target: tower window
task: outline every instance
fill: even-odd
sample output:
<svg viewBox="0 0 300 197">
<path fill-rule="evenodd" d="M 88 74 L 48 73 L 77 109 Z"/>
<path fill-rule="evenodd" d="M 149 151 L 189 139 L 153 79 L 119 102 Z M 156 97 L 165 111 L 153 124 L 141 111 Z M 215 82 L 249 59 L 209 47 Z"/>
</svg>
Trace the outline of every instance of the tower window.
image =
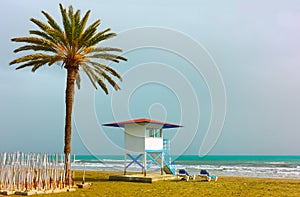
<svg viewBox="0 0 300 197">
<path fill-rule="evenodd" d="M 146 137 L 161 138 L 162 136 L 162 129 L 152 128 L 146 128 Z"/>
</svg>

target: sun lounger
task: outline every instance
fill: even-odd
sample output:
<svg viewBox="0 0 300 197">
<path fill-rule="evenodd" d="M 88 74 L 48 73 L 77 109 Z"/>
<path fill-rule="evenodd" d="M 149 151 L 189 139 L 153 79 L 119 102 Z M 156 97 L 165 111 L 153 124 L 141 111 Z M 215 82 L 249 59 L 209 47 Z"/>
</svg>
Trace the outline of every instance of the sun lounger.
<svg viewBox="0 0 300 197">
<path fill-rule="evenodd" d="M 184 169 L 179 169 L 179 171 L 177 175 L 178 179 L 183 180 L 189 181 L 190 177 L 189 173 Z"/>
<path fill-rule="evenodd" d="M 210 175 L 207 170 L 202 170 L 201 169 L 200 174 L 196 175 L 194 175 L 193 180 L 195 181 L 199 180 L 197 181 L 201 181 L 205 180 L 203 181 L 208 181 L 208 182 L 212 180 L 213 179 L 215 181 L 217 181 L 218 177 L 214 175 Z"/>
</svg>

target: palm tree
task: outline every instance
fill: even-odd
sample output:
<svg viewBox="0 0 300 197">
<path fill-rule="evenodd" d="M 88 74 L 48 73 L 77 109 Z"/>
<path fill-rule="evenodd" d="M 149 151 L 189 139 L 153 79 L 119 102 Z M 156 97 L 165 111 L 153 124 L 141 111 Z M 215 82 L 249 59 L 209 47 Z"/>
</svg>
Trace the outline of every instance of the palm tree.
<svg viewBox="0 0 300 197">
<path fill-rule="evenodd" d="M 19 64 L 15 69 L 21 69 L 27 67 L 31 67 L 32 72 L 45 65 L 51 66 L 55 63 L 59 63 L 67 71 L 67 75 L 65 95 L 66 112 L 65 121 L 65 142 L 64 146 L 65 162 L 65 175 L 66 181 L 70 181 L 70 162 L 71 144 L 72 122 L 72 111 L 74 96 L 75 81 L 80 89 L 80 78 L 79 69 L 83 70 L 87 75 L 94 87 L 100 86 L 108 95 L 108 89 L 105 83 L 106 80 L 115 90 L 121 89 L 114 80 L 112 76 L 122 80 L 121 76 L 113 69 L 105 63 L 110 61 L 118 63 L 121 60 L 127 61 L 127 59 L 113 53 L 121 52 L 121 49 L 108 47 L 95 46 L 102 41 L 116 36 L 116 34 L 110 32 L 110 27 L 97 33 L 97 29 L 100 24 L 100 19 L 86 27 L 87 22 L 90 14 L 90 10 L 81 18 L 80 10 L 74 11 L 71 5 L 68 10 L 59 4 L 62 19 L 63 27 L 62 29 L 51 16 L 46 12 L 42 10 L 42 14 L 47 18 L 47 23 L 42 22 L 34 18 L 29 19 L 38 26 L 39 30 L 29 30 L 30 36 L 10 39 L 14 42 L 26 43 L 27 44 L 14 50 L 15 53 L 22 51 L 34 51 L 34 53 L 18 58 L 10 62 L 10 65 Z"/>
</svg>

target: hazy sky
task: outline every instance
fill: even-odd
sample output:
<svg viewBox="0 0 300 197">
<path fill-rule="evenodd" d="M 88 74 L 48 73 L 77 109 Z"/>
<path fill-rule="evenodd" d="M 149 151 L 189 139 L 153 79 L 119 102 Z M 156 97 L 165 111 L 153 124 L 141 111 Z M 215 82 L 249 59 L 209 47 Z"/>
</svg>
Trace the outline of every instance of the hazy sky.
<svg viewBox="0 0 300 197">
<path fill-rule="evenodd" d="M 73 153 L 86 154 L 90 151 L 94 154 L 122 154 L 123 135 L 121 129 L 103 128 L 100 124 L 132 118 L 140 118 L 144 117 L 164 120 L 185 125 L 183 129 L 166 131 L 166 136 L 173 140 L 172 147 L 175 154 L 199 154 L 200 147 L 208 141 L 204 137 L 212 132 L 219 135 L 211 135 L 212 147 L 205 145 L 210 150 L 209 154 L 251 154 L 300 155 L 300 92 L 300 1 L 294 1 L 188 1 L 151 1 L 145 3 L 135 0 L 125 2 L 109 1 L 43 1 L 32 0 L 22 1 L 12 0 L 0 2 L 1 27 L 0 106 L 0 130 L 1 136 L 0 151 L 49 152 L 63 152 L 64 113 L 64 96 L 66 72 L 57 65 L 43 68 L 34 73 L 27 69 L 15 71 L 8 63 L 23 54 L 14 54 L 13 50 L 19 46 L 9 40 L 14 37 L 28 36 L 28 30 L 37 28 L 28 20 L 32 17 L 45 21 L 40 11 L 45 10 L 60 22 L 58 2 L 62 2 L 64 6 L 72 5 L 83 13 L 92 9 L 90 23 L 99 18 L 102 22 L 100 30 L 109 27 L 121 37 L 117 40 L 107 43 L 122 47 L 129 62 L 111 65 L 123 75 L 125 81 L 120 84 L 122 91 L 106 96 L 102 90 L 94 91 L 84 79 L 82 90 L 76 90 L 75 113 L 72 147 Z M 217 124 L 223 124 L 222 114 L 217 118 L 214 109 L 226 108 L 224 127 L 219 131 L 209 130 Z M 217 92 L 212 83 L 222 81 L 225 92 Z M 190 47 L 188 54 L 181 54 L 179 46 Z M 226 106 L 215 104 L 214 99 L 224 99 Z M 211 78 L 207 75 L 210 71 L 217 73 L 220 78 Z M 193 64 L 192 58 L 201 58 L 200 65 Z M 215 67 L 215 70 L 205 70 L 205 66 Z M 153 47 L 145 46 L 144 42 L 156 45 Z M 196 46 L 202 46 L 202 51 L 198 50 Z M 127 35 L 133 35 L 129 40 Z M 171 36 L 164 36 L 166 32 Z M 194 68 L 201 68 L 199 72 Z"/>
</svg>

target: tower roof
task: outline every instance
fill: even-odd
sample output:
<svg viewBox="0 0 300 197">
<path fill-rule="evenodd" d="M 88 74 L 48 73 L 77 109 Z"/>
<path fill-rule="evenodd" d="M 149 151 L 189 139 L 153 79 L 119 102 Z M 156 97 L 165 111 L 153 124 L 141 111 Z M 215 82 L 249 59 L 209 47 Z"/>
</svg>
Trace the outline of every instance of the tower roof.
<svg viewBox="0 0 300 197">
<path fill-rule="evenodd" d="M 124 125 L 129 124 L 155 124 L 162 125 L 162 128 L 166 129 L 167 128 L 174 128 L 183 127 L 183 126 L 166 122 L 156 121 L 158 120 L 153 120 L 145 118 L 141 118 L 141 119 L 130 120 L 118 122 L 114 122 L 110 123 L 102 124 L 103 126 L 118 127 L 124 127 Z"/>
</svg>

